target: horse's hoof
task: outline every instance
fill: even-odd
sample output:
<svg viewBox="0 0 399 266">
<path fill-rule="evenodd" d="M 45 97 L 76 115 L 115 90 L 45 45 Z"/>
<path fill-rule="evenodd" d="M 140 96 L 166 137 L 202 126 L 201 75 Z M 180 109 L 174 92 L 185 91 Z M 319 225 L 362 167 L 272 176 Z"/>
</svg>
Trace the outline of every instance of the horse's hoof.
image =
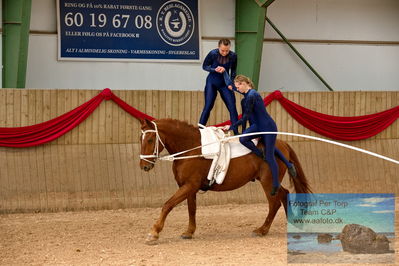
<svg viewBox="0 0 399 266">
<path fill-rule="evenodd" d="M 267 233 L 264 232 L 260 230 L 255 230 L 252 232 L 252 236 L 255 237 L 262 237 L 266 235 Z"/>
<path fill-rule="evenodd" d="M 152 245 L 157 245 L 158 244 L 158 240 L 146 240 L 145 244 L 147 245 L 154 246 Z"/>
<path fill-rule="evenodd" d="M 295 167 L 292 163 L 291 167 L 288 168 L 289 175 L 293 177 L 297 177 L 297 172 Z"/>
<path fill-rule="evenodd" d="M 154 245 L 158 244 L 158 238 L 160 237 L 156 236 L 152 235 L 153 234 L 148 234 L 145 241 L 145 244 L 150 245 Z"/>
<path fill-rule="evenodd" d="M 263 237 L 263 235 L 261 233 L 257 232 L 253 231 L 255 232 L 252 232 L 252 236 L 255 237 Z"/>
<path fill-rule="evenodd" d="M 192 235 L 186 234 L 182 234 L 181 237 L 183 239 L 191 239 L 194 237 Z"/>
<path fill-rule="evenodd" d="M 280 188 L 280 186 L 277 187 L 273 186 L 270 194 L 272 195 L 270 196 L 275 196 L 278 192 Z"/>
</svg>

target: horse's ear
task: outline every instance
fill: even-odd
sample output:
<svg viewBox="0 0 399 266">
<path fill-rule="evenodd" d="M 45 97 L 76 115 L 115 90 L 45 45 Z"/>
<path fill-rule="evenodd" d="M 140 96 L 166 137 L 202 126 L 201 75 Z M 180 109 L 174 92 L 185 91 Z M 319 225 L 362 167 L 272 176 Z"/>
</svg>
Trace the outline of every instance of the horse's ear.
<svg viewBox="0 0 399 266">
<path fill-rule="evenodd" d="M 152 128 L 153 126 L 150 120 L 143 118 L 141 119 L 139 119 L 141 124 L 141 128 L 144 129 L 144 128 L 148 127 Z"/>
</svg>

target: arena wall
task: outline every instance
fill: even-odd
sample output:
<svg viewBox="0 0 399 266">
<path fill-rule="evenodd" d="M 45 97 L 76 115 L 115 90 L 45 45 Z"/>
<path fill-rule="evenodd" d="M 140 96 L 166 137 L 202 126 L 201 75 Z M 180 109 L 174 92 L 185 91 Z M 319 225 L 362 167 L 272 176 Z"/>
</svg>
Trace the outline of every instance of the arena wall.
<svg viewBox="0 0 399 266">
<path fill-rule="evenodd" d="M 111 209 L 141 207 L 158 207 L 171 196 L 177 187 L 174 181 L 170 162 L 158 162 L 154 169 L 147 173 L 139 169 L 139 141 L 140 129 L 138 121 L 126 113 L 111 101 L 104 101 L 87 120 L 70 132 L 49 144 L 30 148 L 10 148 L 0 147 L 0 213 Z M 298 155 L 306 174 L 315 193 L 399 193 L 398 179 L 399 165 L 395 164 L 354 151 L 324 143 L 282 135 L 280 138 L 288 141 Z M 0 127 L 12 127 L 36 124 L 53 118 L 75 108 L 100 92 L 91 90 L 24 90 L 2 89 L 0 93 Z M 285 97 L 305 107 L 327 114 L 342 116 L 355 116 L 374 113 L 399 105 L 399 92 L 359 92 L 285 92 Z M 113 92 L 137 109 L 157 118 L 171 117 L 196 124 L 203 105 L 203 92 L 179 91 L 121 91 Z M 232 203 L 253 203 L 266 201 L 259 184 L 251 183 L 238 190 L 224 193 L 207 192 L 198 196 L 198 204 L 205 205 Z M 399 123 L 397 121 L 377 136 L 362 141 L 344 142 L 399 160 Z M 300 125 L 276 101 L 269 105 L 268 110 L 277 123 L 279 130 L 289 132 L 319 136 Z M 228 120 L 228 114 L 219 96 L 210 118 L 209 125 Z M 290 186 L 286 180 L 284 185 Z"/>
</svg>

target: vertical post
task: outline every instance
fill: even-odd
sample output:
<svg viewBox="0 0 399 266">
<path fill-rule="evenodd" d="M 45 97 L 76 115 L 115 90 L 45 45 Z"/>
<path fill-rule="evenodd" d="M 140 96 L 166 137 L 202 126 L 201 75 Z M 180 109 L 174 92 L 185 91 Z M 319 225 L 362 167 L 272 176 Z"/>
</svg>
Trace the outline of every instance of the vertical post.
<svg viewBox="0 0 399 266">
<path fill-rule="evenodd" d="M 3 37 L 2 35 L 3 44 L 2 59 L 3 57 L 2 82 L 2 88 L 25 88 L 28 49 L 31 9 L 31 0 L 2 0 L 3 18 Z"/>
<path fill-rule="evenodd" d="M 266 13 L 266 7 L 271 4 L 274 0 L 263 1 L 255 0 L 236 0 L 236 18 L 235 47 L 238 57 L 238 66 L 237 73 L 245 75 L 251 78 L 256 88 L 258 87 L 263 45 Z"/>
</svg>

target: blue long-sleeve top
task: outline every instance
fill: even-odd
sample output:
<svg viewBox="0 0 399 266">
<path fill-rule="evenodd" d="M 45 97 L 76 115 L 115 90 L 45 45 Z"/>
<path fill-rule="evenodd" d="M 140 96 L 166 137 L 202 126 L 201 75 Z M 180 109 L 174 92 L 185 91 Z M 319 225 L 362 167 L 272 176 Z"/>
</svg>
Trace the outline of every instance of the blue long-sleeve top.
<svg viewBox="0 0 399 266">
<path fill-rule="evenodd" d="M 221 77 L 223 73 L 221 74 L 216 72 L 215 69 L 219 66 L 223 66 L 228 74 L 229 73 L 230 73 L 228 77 L 230 78 L 228 80 L 224 75 L 223 77 L 227 86 L 229 85 L 233 85 L 234 78 L 236 77 L 237 61 L 237 54 L 232 51 L 230 51 L 228 55 L 224 56 L 223 56 L 219 53 L 219 49 L 212 49 L 205 58 L 202 66 L 203 70 L 207 71 L 211 73 L 216 73 L 221 75 Z"/>
<path fill-rule="evenodd" d="M 249 120 L 250 124 L 257 124 L 259 130 L 267 130 L 270 123 L 275 123 L 271 117 L 267 112 L 263 102 L 262 98 L 258 92 L 254 89 L 250 89 L 247 93 L 244 93 L 244 97 L 242 107 L 243 105 L 243 111 L 242 118 L 232 125 L 232 128 L 236 128 L 240 125 L 245 124 Z"/>
</svg>

